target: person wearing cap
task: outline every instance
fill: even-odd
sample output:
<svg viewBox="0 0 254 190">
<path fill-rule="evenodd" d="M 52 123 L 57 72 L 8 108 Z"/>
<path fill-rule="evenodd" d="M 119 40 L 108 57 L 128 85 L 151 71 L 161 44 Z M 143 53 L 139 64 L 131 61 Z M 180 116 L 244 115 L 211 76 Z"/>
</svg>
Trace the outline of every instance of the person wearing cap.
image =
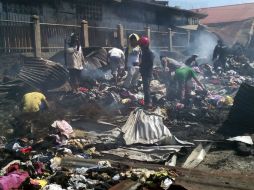
<svg viewBox="0 0 254 190">
<path fill-rule="evenodd" d="M 204 87 L 197 78 L 196 73 L 193 69 L 187 66 L 176 69 L 175 74 L 175 81 L 177 85 L 177 95 L 181 101 L 187 103 L 190 97 L 191 90 L 192 86 L 191 80 L 194 79 L 195 82 L 200 86 L 203 91 L 206 91 Z"/>
<path fill-rule="evenodd" d="M 121 49 L 115 48 L 111 48 L 113 49 L 109 50 L 108 55 L 108 61 L 110 65 L 111 70 L 115 84 L 116 85 L 117 85 L 118 79 L 118 74 L 120 70 L 124 67 L 125 56 L 123 51 Z"/>
<path fill-rule="evenodd" d="M 186 65 L 190 67 L 198 66 L 196 59 L 197 59 L 198 55 L 197 54 L 193 54 L 192 56 L 188 58 L 185 62 L 185 66 Z"/>
<path fill-rule="evenodd" d="M 141 37 L 139 41 L 138 41 L 141 48 L 142 54 L 141 56 L 140 71 L 142 78 L 143 87 L 144 97 L 144 102 L 146 107 L 152 107 L 151 99 L 150 94 L 150 83 L 152 78 L 153 68 L 154 59 L 154 55 L 150 48 L 149 49 L 150 40 L 146 37 Z"/>
<path fill-rule="evenodd" d="M 67 68 L 69 71 L 70 84 L 73 92 L 76 93 L 77 93 L 79 88 L 81 76 L 81 71 L 83 70 L 83 66 L 85 62 L 81 46 L 80 45 L 79 39 L 77 34 L 72 33 L 68 45 L 69 45 L 66 49 L 66 63 Z"/>
<path fill-rule="evenodd" d="M 138 79 L 140 75 L 139 74 L 139 68 L 140 60 L 141 50 L 138 44 L 139 36 L 136 34 L 134 33 L 129 36 L 129 44 L 125 51 L 125 68 L 127 71 L 127 76 L 124 83 L 124 87 L 128 88 L 137 86 Z"/>
</svg>

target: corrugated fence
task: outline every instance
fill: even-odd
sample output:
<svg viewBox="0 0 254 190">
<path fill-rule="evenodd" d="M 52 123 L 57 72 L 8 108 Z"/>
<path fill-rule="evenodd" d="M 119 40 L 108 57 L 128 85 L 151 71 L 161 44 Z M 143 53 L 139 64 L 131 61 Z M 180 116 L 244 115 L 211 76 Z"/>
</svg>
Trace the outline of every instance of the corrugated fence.
<svg viewBox="0 0 254 190">
<path fill-rule="evenodd" d="M 43 23 L 39 23 L 39 34 L 38 34 L 38 30 L 35 30 L 35 23 L 33 22 L 16 21 L 8 20 L 0 20 L 0 54 L 7 53 L 30 53 L 34 51 L 35 47 L 36 39 L 40 39 L 41 43 L 39 43 L 40 45 L 41 52 L 57 52 L 64 49 L 64 42 L 73 32 L 77 33 L 82 34 L 84 29 L 81 25 L 67 25 L 61 24 Z M 88 41 L 87 46 L 96 47 L 119 47 L 120 44 L 126 46 L 128 37 L 131 33 L 136 33 L 141 36 L 144 35 L 149 35 L 151 39 L 151 45 L 153 49 L 164 50 L 168 50 L 172 51 L 175 50 L 184 49 L 188 44 L 189 38 L 187 32 L 180 32 L 172 31 L 172 34 L 168 31 L 152 31 L 146 29 L 142 30 L 132 29 L 127 29 L 123 28 L 119 32 L 119 27 L 113 28 L 103 27 L 87 26 L 87 33 L 84 33 L 88 35 L 86 40 Z M 34 38 L 35 34 L 36 35 L 40 35 L 40 38 Z M 120 36 L 121 32 L 122 32 L 123 36 Z"/>
</svg>

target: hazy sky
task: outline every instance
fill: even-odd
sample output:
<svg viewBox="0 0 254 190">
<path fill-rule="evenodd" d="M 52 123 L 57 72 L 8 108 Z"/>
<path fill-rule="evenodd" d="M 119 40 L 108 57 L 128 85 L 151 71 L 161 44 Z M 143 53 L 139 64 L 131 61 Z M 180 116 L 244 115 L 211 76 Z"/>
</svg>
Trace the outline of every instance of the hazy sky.
<svg viewBox="0 0 254 190">
<path fill-rule="evenodd" d="M 169 5 L 172 6 L 180 6 L 182 8 L 188 9 L 199 8 L 206 7 L 221 6 L 225 5 L 236 4 L 247 3 L 254 2 L 254 0 L 169 0 Z"/>
</svg>

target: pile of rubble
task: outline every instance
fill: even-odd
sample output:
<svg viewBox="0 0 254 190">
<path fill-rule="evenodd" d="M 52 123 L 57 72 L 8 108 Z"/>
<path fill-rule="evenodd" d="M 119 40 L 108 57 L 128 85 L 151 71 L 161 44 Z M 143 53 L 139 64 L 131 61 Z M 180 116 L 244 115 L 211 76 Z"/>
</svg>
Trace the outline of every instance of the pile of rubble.
<svg viewBox="0 0 254 190">
<path fill-rule="evenodd" d="M 48 96 L 49 100 L 54 103 L 55 108 L 47 113 L 43 113 L 29 123 L 23 123 L 16 120 L 24 116 L 12 113 L 8 116 L 17 131 L 24 131 L 24 127 L 28 128 L 25 135 L 17 136 L 18 132 L 8 139 L 1 137 L 0 142 L 0 167 L 2 167 L 0 181 L 0 189 L 59 189 L 154 189 L 173 189 L 175 179 L 178 175 L 174 170 L 166 169 L 170 166 L 181 166 L 185 168 L 194 168 L 200 164 L 211 147 L 211 141 L 219 140 L 225 143 L 236 141 L 243 142 L 252 147 L 253 142 L 249 136 L 230 138 L 221 135 L 217 132 L 221 127 L 234 103 L 234 99 L 241 84 L 254 84 L 253 78 L 247 75 L 241 75 L 234 70 L 214 74 L 207 66 L 200 66 L 201 74 L 199 78 L 207 88 L 208 94 L 203 93 L 196 86 L 192 91 L 191 104 L 185 105 L 176 99 L 168 100 L 166 86 L 160 79 L 151 81 L 151 90 L 154 104 L 156 108 L 152 110 L 146 110 L 142 108 L 144 104 L 141 81 L 135 89 L 126 89 L 121 86 L 111 86 L 110 77 L 106 77 L 107 80 L 97 85 L 89 86 L 85 84 L 79 89 L 79 93 L 75 94 L 57 91 L 51 91 Z M 131 167 L 122 163 L 129 160 L 134 160 L 138 163 L 144 162 L 160 164 L 164 167 L 155 170 L 141 169 L 137 166 Z M 111 160 L 119 160 L 119 164 Z M 0 104 L 4 108 L 5 104 Z"/>
</svg>

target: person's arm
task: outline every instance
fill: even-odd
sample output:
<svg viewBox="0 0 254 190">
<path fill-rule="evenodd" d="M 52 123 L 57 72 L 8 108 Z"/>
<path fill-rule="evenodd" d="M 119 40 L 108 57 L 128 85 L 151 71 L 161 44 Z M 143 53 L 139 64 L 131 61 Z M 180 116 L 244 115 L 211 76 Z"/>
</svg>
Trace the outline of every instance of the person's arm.
<svg viewBox="0 0 254 190">
<path fill-rule="evenodd" d="M 218 53 L 218 47 L 216 46 L 213 53 L 213 59 L 212 57 L 213 62 L 217 57 Z"/>
<path fill-rule="evenodd" d="M 25 105 L 24 101 L 24 97 L 23 97 L 21 102 L 19 106 L 19 108 L 22 112 L 24 108 L 24 103 Z"/>
<path fill-rule="evenodd" d="M 82 65 L 85 65 L 85 59 L 83 53 L 82 47 L 79 48 L 81 48 L 80 52 L 81 50 L 81 57 Z"/>
<path fill-rule="evenodd" d="M 121 59 L 123 64 L 124 62 L 125 64 L 125 54 L 122 52 Z"/>
<path fill-rule="evenodd" d="M 49 109 L 49 104 L 47 100 L 45 99 L 42 100 L 42 101 L 45 105 L 46 109 Z"/>
<path fill-rule="evenodd" d="M 203 90 L 205 91 L 206 90 L 202 83 L 198 80 L 196 76 L 193 76 L 193 78 L 195 81 L 202 89 Z"/>
<path fill-rule="evenodd" d="M 152 70 L 153 68 L 153 67 L 155 56 L 153 52 L 151 52 L 150 55 L 150 66 Z"/>
<path fill-rule="evenodd" d="M 64 42 L 64 61 L 66 68 L 67 66 L 67 39 L 65 39 Z"/>
<path fill-rule="evenodd" d="M 127 70 L 127 66 L 128 58 L 128 52 L 129 48 L 128 46 L 125 50 L 124 55 L 125 53 L 125 63 L 124 61 L 125 65 L 125 70 Z"/>
</svg>

